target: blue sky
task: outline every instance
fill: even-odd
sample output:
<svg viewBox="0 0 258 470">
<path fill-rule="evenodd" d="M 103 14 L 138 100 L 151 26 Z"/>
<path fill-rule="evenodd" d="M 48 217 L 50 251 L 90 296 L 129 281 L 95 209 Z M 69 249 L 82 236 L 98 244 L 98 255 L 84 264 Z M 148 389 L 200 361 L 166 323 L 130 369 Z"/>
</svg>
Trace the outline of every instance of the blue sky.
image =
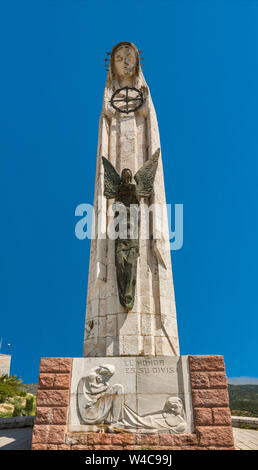
<svg viewBox="0 0 258 470">
<path fill-rule="evenodd" d="M 120 1 L 30 1 L 2 3 L 0 19 L 1 51 L 0 59 L 1 129 L 1 268 L 0 272 L 1 302 L 0 340 L 3 337 L 2 354 L 7 351 L 7 342 L 11 342 L 12 364 L 11 372 L 22 377 L 25 383 L 37 382 L 40 357 L 82 356 L 82 352 L 90 241 L 79 241 L 73 233 L 77 220 L 74 214 L 77 204 L 93 202 L 98 125 L 106 74 L 104 67 L 105 54 L 120 40 L 132 41 L 142 50 L 145 61 L 144 74 L 150 88 L 157 114 L 160 129 L 167 202 L 184 204 L 184 246 L 172 254 L 181 354 L 221 354 L 225 357 L 227 376 L 232 377 L 257 377 L 257 348 L 258 312 L 257 279 L 258 253 L 257 195 L 258 115 L 258 1 L 131 0 L 130 4 Z"/>
</svg>

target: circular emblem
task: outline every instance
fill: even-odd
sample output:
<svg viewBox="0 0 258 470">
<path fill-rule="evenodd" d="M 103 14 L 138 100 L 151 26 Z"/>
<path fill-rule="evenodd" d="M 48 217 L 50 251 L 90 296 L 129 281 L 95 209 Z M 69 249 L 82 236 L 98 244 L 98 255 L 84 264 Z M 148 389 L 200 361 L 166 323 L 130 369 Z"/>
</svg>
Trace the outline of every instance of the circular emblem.
<svg viewBox="0 0 258 470">
<path fill-rule="evenodd" d="M 112 96 L 110 102 L 113 108 L 121 113 L 125 113 L 128 114 L 137 110 L 143 105 L 144 101 L 143 93 L 135 87 L 129 87 L 127 86 L 120 89 L 117 89 Z"/>
</svg>

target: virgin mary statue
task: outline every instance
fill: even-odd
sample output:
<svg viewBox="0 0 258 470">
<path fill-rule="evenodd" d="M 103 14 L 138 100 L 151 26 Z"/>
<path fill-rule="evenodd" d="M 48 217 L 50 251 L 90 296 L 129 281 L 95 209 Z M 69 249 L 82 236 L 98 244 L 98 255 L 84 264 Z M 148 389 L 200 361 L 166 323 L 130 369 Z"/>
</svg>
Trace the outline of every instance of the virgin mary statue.
<svg viewBox="0 0 258 470">
<path fill-rule="evenodd" d="M 179 355 L 179 349 L 175 303 L 171 262 L 168 223 L 162 161 L 161 154 L 159 158 L 151 197 L 142 200 L 148 209 L 145 218 L 141 213 L 140 224 L 139 251 L 134 303 L 132 309 L 128 311 L 120 302 L 119 298 L 115 260 L 115 241 L 109 235 L 109 225 L 114 216 L 112 209 L 113 200 L 104 198 L 104 168 L 102 162 L 102 155 L 110 162 L 119 174 L 125 169 L 129 169 L 133 175 L 160 149 L 160 140 L 156 115 L 150 94 L 140 66 L 139 53 L 135 45 L 129 42 L 121 42 L 112 48 L 109 61 L 109 68 L 104 93 L 103 104 L 99 124 L 99 131 L 94 200 L 94 218 L 90 257 L 84 345 L 84 356 L 98 357 L 109 356 L 162 356 Z"/>
</svg>

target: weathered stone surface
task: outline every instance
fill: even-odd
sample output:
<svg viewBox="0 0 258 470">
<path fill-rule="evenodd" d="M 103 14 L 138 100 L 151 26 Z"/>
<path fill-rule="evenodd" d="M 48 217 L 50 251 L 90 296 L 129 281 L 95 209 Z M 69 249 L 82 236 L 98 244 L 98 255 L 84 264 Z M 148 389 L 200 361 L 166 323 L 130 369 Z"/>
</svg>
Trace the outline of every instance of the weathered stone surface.
<svg viewBox="0 0 258 470">
<path fill-rule="evenodd" d="M 53 374 L 41 373 L 39 379 L 39 389 L 53 389 L 54 385 L 54 383 L 55 375 Z"/>
<path fill-rule="evenodd" d="M 35 424 L 33 430 L 33 435 L 32 444 L 44 444 L 48 443 L 48 440 L 49 426 L 47 426 L 39 425 Z"/>
<path fill-rule="evenodd" d="M 57 407 L 59 408 L 51 407 L 37 407 L 37 410 L 35 418 L 35 424 L 54 424 L 58 425 L 63 424 L 65 425 L 67 422 L 67 415 L 68 411 L 66 407 Z"/>
<path fill-rule="evenodd" d="M 53 372 L 62 373 L 67 373 L 71 372 L 72 364 L 72 358 L 41 358 L 40 367 L 40 374 L 45 373 L 55 373 Z"/>
<path fill-rule="evenodd" d="M 196 426 L 196 433 L 201 446 L 214 446 L 227 447 L 234 446 L 233 435 L 231 427 L 219 426 L 211 426 L 213 427 L 205 426 Z"/>
<path fill-rule="evenodd" d="M 190 368 L 192 372 L 197 371 L 225 371 L 225 367 L 224 360 L 223 356 L 213 355 L 215 356 L 207 356 L 201 355 L 199 356 L 189 356 L 190 366 Z"/>
<path fill-rule="evenodd" d="M 82 445 L 75 445 L 71 447 L 71 450 L 81 450 L 85 451 L 90 450 L 94 450 L 94 446 Z M 60 447 L 58 448 L 61 450 L 67 450 L 65 449 L 60 449 Z M 102 448 L 99 450 L 103 450 Z M 100 447 L 102 447 L 101 445 Z"/>
<path fill-rule="evenodd" d="M 227 379 L 225 373 L 217 372 L 209 372 L 208 375 L 209 384 L 210 388 L 218 388 L 216 389 L 223 388 L 227 388 Z"/>
<path fill-rule="evenodd" d="M 44 424 L 44 425 L 48 424 L 52 424 L 52 419 L 53 413 L 52 408 L 46 407 L 40 407 L 38 406 L 36 411 L 35 420 L 35 424 Z"/>
<path fill-rule="evenodd" d="M 217 389 L 222 388 L 227 388 L 227 381 L 225 373 L 220 371 L 216 372 L 204 371 L 206 372 L 196 371 L 192 371 L 191 376 L 191 380 L 192 388 L 195 389 L 204 389 L 213 388 Z"/>
<path fill-rule="evenodd" d="M 67 407 L 62 407 L 58 408 L 53 408 L 53 413 L 52 424 L 60 425 L 63 424 L 63 425 L 67 423 L 68 410 Z"/>
<path fill-rule="evenodd" d="M 36 444 L 32 444 L 32 450 L 47 450 L 47 445 L 45 444 L 38 444 L 34 443 Z"/>
<path fill-rule="evenodd" d="M 143 435 L 138 435 L 136 439 L 137 439 L 137 444 L 141 445 L 145 445 L 149 446 L 158 445 L 159 443 L 159 437 L 157 434 L 155 435 L 141 434 Z"/>
<path fill-rule="evenodd" d="M 107 445 L 111 444 L 111 434 L 99 433 L 92 433 L 88 434 L 87 442 L 90 446 L 90 444 L 103 445 Z"/>
<path fill-rule="evenodd" d="M 172 445 L 179 446 L 192 445 L 196 445 L 198 444 L 197 437 L 195 434 L 186 434 L 178 435 L 164 434 L 160 434 L 159 439 L 160 446 L 161 445 Z"/>
<path fill-rule="evenodd" d="M 51 425 L 49 427 L 48 442 L 52 444 L 64 444 L 65 442 L 65 438 L 66 426 L 58 425 Z"/>
<path fill-rule="evenodd" d="M 66 444 L 59 444 L 58 446 L 58 450 L 71 450 L 71 446 Z"/>
<path fill-rule="evenodd" d="M 217 389 L 210 389 L 208 390 L 193 390 L 192 392 L 193 406 L 196 407 L 216 407 L 229 406 L 229 401 L 228 394 L 227 390 L 221 389 L 215 390 Z"/>
<path fill-rule="evenodd" d="M 68 406 L 69 402 L 69 390 L 39 390 L 37 396 L 37 406 L 42 407 L 61 407 Z"/>
<path fill-rule="evenodd" d="M 55 375 L 54 386 L 55 389 L 69 389 L 70 383 L 70 374 L 65 373 L 63 374 L 57 374 Z"/>
<path fill-rule="evenodd" d="M 120 445 L 124 446 L 125 445 L 129 445 L 136 444 L 136 435 L 130 435 L 125 433 L 123 434 L 117 434 L 113 436 L 112 440 L 112 444 L 115 445 Z"/>
<path fill-rule="evenodd" d="M 191 375 L 191 380 L 192 388 L 195 389 L 205 389 L 209 388 L 210 384 L 209 383 L 209 377 L 207 372 L 201 372 L 197 371 L 199 372 L 192 372 Z"/>
<path fill-rule="evenodd" d="M 91 434 L 86 433 L 82 433 L 76 432 L 78 433 L 67 433 L 66 436 L 65 440 L 66 444 L 72 445 L 76 445 L 76 444 L 80 445 L 84 445 L 88 444 L 88 436 Z"/>
<path fill-rule="evenodd" d="M 228 408 L 213 408 L 212 411 L 214 423 L 214 425 L 221 425 L 225 426 L 226 425 L 231 426 L 231 418 L 230 409 Z"/>
<path fill-rule="evenodd" d="M 213 419 L 212 410 L 209 408 L 195 408 L 194 411 L 194 419 L 195 425 L 199 425 L 203 426 L 212 425 L 213 423 Z"/>
</svg>

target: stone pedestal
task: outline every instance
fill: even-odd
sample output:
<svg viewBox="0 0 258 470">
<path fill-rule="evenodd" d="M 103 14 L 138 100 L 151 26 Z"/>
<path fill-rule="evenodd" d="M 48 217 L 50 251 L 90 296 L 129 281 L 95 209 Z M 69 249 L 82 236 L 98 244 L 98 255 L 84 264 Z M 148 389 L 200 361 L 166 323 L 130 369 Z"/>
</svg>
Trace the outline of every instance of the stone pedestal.
<svg viewBox="0 0 258 470">
<path fill-rule="evenodd" d="M 197 450 L 214 449 L 219 450 L 234 449 L 234 446 L 224 361 L 222 356 L 183 356 L 179 357 L 77 358 L 45 358 L 41 360 L 36 413 L 32 445 L 33 450 L 145 450 L 186 449 Z M 99 392 L 104 398 L 106 424 L 97 423 L 91 403 L 92 395 L 88 396 L 86 391 L 93 390 L 96 383 L 96 370 L 99 366 L 106 367 L 109 372 L 106 392 L 100 384 Z M 169 406 L 178 400 L 183 405 L 177 413 Z M 112 421 L 116 412 L 118 420 L 113 428 Z M 97 409 L 97 414 L 103 411 L 103 406 Z M 94 425 L 88 422 L 93 416 Z M 91 411 L 85 413 L 85 408 Z"/>
</svg>

